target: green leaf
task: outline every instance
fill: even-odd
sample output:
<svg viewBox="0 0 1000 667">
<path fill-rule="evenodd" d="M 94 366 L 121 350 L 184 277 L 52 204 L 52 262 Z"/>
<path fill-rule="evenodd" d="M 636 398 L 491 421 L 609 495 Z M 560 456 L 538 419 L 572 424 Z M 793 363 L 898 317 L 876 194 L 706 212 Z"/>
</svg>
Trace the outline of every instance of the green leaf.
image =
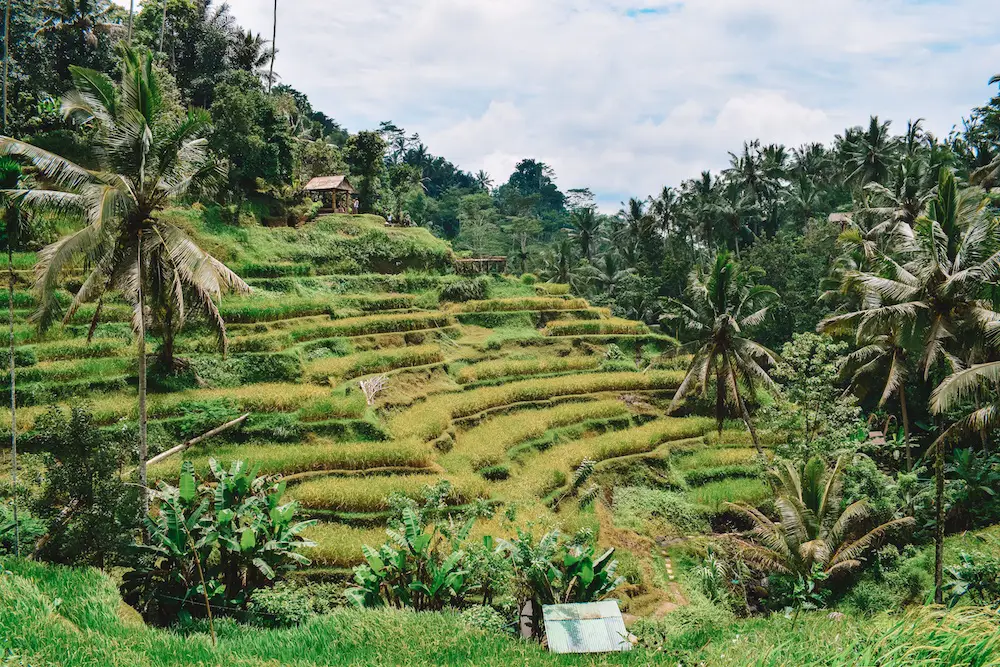
<svg viewBox="0 0 1000 667">
<path fill-rule="evenodd" d="M 197 496 L 197 489 L 194 475 L 193 464 L 189 461 L 185 461 L 182 465 L 180 477 L 179 496 L 185 503 L 189 503 Z"/>
<path fill-rule="evenodd" d="M 249 528 L 245 528 L 242 532 L 240 540 L 240 547 L 241 551 L 248 551 L 252 549 L 256 546 L 256 537 L 253 530 Z"/>
</svg>

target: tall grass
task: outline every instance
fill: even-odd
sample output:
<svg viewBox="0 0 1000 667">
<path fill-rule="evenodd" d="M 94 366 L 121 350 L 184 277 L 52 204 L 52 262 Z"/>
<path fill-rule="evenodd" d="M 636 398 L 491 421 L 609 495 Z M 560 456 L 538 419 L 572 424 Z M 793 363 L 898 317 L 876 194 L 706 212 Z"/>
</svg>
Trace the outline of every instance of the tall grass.
<svg viewBox="0 0 1000 667">
<path fill-rule="evenodd" d="M 515 311 L 570 310 L 589 309 L 589 303 L 584 299 L 568 299 L 544 297 L 521 297 L 517 298 L 491 299 L 476 301 L 470 301 L 453 305 L 453 309 L 462 312 Z"/>
<path fill-rule="evenodd" d="M 589 335 L 649 334 L 649 329 L 644 323 L 616 318 L 597 320 L 559 320 L 548 323 L 544 330 L 544 334 L 552 336 Z"/>
<path fill-rule="evenodd" d="M 491 379 L 519 376 L 526 376 L 577 370 L 589 370 L 596 369 L 602 361 L 599 356 L 561 357 L 523 360 L 509 359 L 501 359 L 482 362 L 463 367 L 457 375 L 457 379 L 460 384 L 464 384 Z"/>
<path fill-rule="evenodd" d="M 307 376 L 314 381 L 323 382 L 345 380 L 375 373 L 382 373 L 400 368 L 419 366 L 441 362 L 445 359 L 440 348 L 434 344 L 395 349 L 370 351 L 347 356 L 317 359 L 306 364 L 305 369 Z"/>
<path fill-rule="evenodd" d="M 304 481 L 290 488 L 288 492 L 289 497 L 300 502 L 302 506 L 311 509 L 322 509 L 346 512 L 375 512 L 389 509 L 388 497 L 393 494 L 401 494 L 413 499 L 420 499 L 423 488 L 434 484 L 444 478 L 439 475 L 418 474 L 414 475 L 397 475 L 369 476 L 360 478 L 324 477 Z M 449 500 L 457 504 L 469 502 L 477 498 L 489 498 L 489 490 L 485 482 L 470 478 L 453 486 L 453 496 Z"/>
<path fill-rule="evenodd" d="M 211 457 L 225 463 L 239 459 L 259 464 L 263 474 L 293 474 L 314 471 L 337 470 L 349 471 L 388 467 L 425 468 L 432 463 L 431 449 L 425 443 L 410 440 L 388 442 L 369 442 L 345 443 L 316 438 L 302 443 L 292 444 L 258 444 L 209 446 L 193 448 L 185 452 L 183 456 L 157 465 L 150 469 L 149 475 L 157 478 L 172 479 L 177 478 L 180 460 L 190 460 L 201 475 L 210 473 L 208 462 Z"/>
<path fill-rule="evenodd" d="M 726 502 L 739 503 L 744 503 L 754 506 L 761 504 L 772 497 L 772 491 L 763 480 L 751 478 L 730 478 L 708 483 L 685 492 L 688 498 L 693 502 L 708 508 L 715 513 L 725 509 Z"/>
<path fill-rule="evenodd" d="M 994 610 L 975 608 L 956 609 L 945 614 L 917 610 L 903 617 L 882 615 L 872 619 L 830 618 L 827 611 L 801 613 L 794 633 L 789 619 L 779 615 L 707 624 L 682 611 L 635 627 L 643 644 L 629 653 L 595 655 L 553 655 L 537 644 L 470 628 L 454 613 L 417 613 L 395 610 L 365 611 L 345 608 L 287 631 L 251 628 L 226 620 L 217 621 L 218 646 L 214 648 L 206 632 L 182 633 L 145 626 L 122 608 L 115 581 L 96 570 L 45 565 L 37 562 L 7 560 L 3 564 L 10 574 L 0 574 L 0 635 L 17 655 L 12 664 L 55 665 L 62 667 L 184 667 L 190 665 L 251 667 L 349 665 L 475 665 L 483 667 L 509 667 L 513 665 L 711 665 L 715 667 L 792 667 L 819 665 L 834 667 L 991 667 L 1000 666 L 1000 630 Z M 358 544 L 382 544 L 385 531 L 319 524 L 306 533 L 320 545 L 309 553 L 317 564 L 343 567 L 359 562 Z"/>
<path fill-rule="evenodd" d="M 642 374 L 630 372 L 580 375 L 517 381 L 502 386 L 481 388 L 464 392 L 431 397 L 423 403 L 392 418 L 390 426 L 393 433 L 412 435 L 428 440 L 439 436 L 455 418 L 471 416 L 486 410 L 521 402 L 542 401 L 558 396 L 577 395 L 613 391 L 635 391 L 676 389 L 683 377 L 681 371 Z"/>
<path fill-rule="evenodd" d="M 549 430 L 592 419 L 606 419 L 630 414 L 623 402 L 613 399 L 564 404 L 552 408 L 522 411 L 490 419 L 466 432 L 459 434 L 455 448 L 448 456 L 453 459 L 460 457 L 469 461 L 474 468 L 499 463 L 507 458 L 507 451 L 521 443 L 542 437 Z"/>
</svg>

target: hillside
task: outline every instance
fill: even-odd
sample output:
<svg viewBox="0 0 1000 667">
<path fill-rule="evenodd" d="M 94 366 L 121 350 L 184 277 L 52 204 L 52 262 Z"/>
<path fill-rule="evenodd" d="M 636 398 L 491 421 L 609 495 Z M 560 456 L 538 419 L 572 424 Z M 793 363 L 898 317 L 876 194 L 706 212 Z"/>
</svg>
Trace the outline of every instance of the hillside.
<svg viewBox="0 0 1000 667">
<path fill-rule="evenodd" d="M 567 286 L 496 276 L 470 282 L 450 273 L 451 249 L 422 229 L 389 229 L 375 216 L 326 216 L 299 229 L 235 228 L 213 221 L 200 210 L 170 210 L 198 241 L 246 277 L 255 291 L 248 297 L 225 297 L 220 310 L 228 323 L 230 355 L 222 359 L 214 337 L 194 318 L 175 342 L 187 368 L 175 375 L 154 375 L 149 405 L 151 455 L 249 411 L 245 425 L 190 449 L 184 455 L 204 475 L 211 456 L 226 464 L 238 458 L 260 465 L 263 473 L 284 475 L 290 496 L 321 523 L 308 534 L 319 544 L 310 555 L 316 567 L 344 568 L 361 560 L 361 543 L 380 544 L 391 492 L 419 498 L 423 488 L 447 479 L 454 489 L 449 502 L 464 505 L 480 499 L 529 521 L 571 529 L 612 525 L 610 513 L 579 507 L 572 475 L 584 459 L 597 462 L 596 475 L 608 478 L 638 462 L 654 469 L 674 456 L 692 483 L 678 482 L 687 496 L 710 516 L 724 499 L 764 497 L 763 483 L 746 477 L 752 453 L 742 432 L 707 449 L 708 419 L 663 417 L 662 409 L 680 382 L 683 359 L 659 362 L 660 368 L 637 370 L 675 348 L 675 341 L 638 323 L 619 319 L 569 294 Z M 19 430 L 25 450 L 31 451 L 33 425 L 50 403 L 87 403 L 99 424 L 112 428 L 135 418 L 134 348 L 125 304 L 106 303 L 91 344 L 84 339 L 93 307 L 81 308 L 70 325 L 41 334 L 25 321 L 35 303 L 26 283 L 17 292 Z M 388 386 L 368 406 L 358 382 L 376 375 L 385 375 Z M 182 457 L 175 456 L 151 468 L 151 479 L 176 479 Z M 703 471 L 717 468 L 725 460 L 736 486 L 720 495 L 730 479 Z M 479 529 L 499 535 L 510 532 L 499 516 Z M 75 280 L 70 276 L 60 299 L 67 303 Z M 34 257 L 22 254 L 17 265 L 29 266 Z"/>
</svg>

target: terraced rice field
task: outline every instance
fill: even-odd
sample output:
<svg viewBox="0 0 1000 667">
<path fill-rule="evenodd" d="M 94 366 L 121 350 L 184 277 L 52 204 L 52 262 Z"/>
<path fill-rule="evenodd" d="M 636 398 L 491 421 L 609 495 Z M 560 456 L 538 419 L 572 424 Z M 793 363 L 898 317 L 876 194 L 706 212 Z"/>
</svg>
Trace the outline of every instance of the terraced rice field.
<svg viewBox="0 0 1000 667">
<path fill-rule="evenodd" d="M 150 468 L 151 479 L 175 479 L 182 457 L 206 473 L 210 457 L 226 462 L 240 457 L 288 480 L 288 497 L 321 522 L 310 531 L 316 566 L 342 568 L 361 560 L 360 544 L 381 542 L 391 497 L 419 499 L 425 487 L 446 479 L 452 486 L 451 505 L 484 502 L 502 511 L 476 529 L 502 536 L 513 524 L 500 515 L 516 515 L 519 524 L 601 530 L 603 518 L 579 498 L 576 470 L 585 461 L 594 462 L 596 479 L 629 485 L 636 466 L 645 466 L 706 516 L 725 511 L 726 501 L 764 502 L 769 498 L 756 452 L 740 428 L 716 434 L 714 422 L 703 417 L 667 417 L 664 410 L 682 378 L 683 358 L 673 366 L 649 363 L 676 346 L 675 341 L 640 322 L 626 321 L 569 294 L 567 286 L 528 283 L 509 277 L 489 277 L 489 298 L 455 304 L 441 298 L 442 290 L 460 280 L 426 259 L 403 262 L 423 272 L 388 273 L 382 259 L 347 275 L 335 273 L 336 264 L 290 253 L 280 261 L 262 262 L 237 238 L 206 236 L 229 251 L 233 266 L 249 275 L 255 294 L 223 301 L 222 311 L 229 324 L 229 358 L 218 356 L 215 339 L 195 317 L 176 342 L 185 370 L 153 381 L 149 402 L 151 451 L 155 454 L 246 412 L 251 415 L 243 425 Z M 110 303 L 91 343 L 86 341 L 87 313 L 43 335 L 26 324 L 17 324 L 19 401 L 18 428 L 28 436 L 49 404 L 88 404 L 100 426 L 123 429 L 136 420 L 134 343 L 125 305 Z M 358 382 L 385 374 L 387 388 L 368 404 Z M 19 317 L 31 314 L 33 295 L 21 284 L 16 299 Z M 393 242 L 404 248 L 424 230 L 392 230 Z M 323 219 L 316 225 L 336 233 L 335 242 L 355 237 Z M 611 343 L 627 356 L 610 363 L 604 355 Z M 292 234 L 316 231 L 272 230 L 286 246 Z M 0 411 L 0 428 L 9 428 L 9 414 Z"/>
</svg>

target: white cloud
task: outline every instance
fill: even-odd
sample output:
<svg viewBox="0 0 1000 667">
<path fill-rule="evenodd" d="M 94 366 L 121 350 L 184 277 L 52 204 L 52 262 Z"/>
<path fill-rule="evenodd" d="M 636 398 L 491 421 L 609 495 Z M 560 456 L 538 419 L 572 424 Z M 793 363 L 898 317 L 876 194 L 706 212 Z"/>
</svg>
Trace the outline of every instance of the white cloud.
<svg viewBox="0 0 1000 667">
<path fill-rule="evenodd" d="M 1000 19 L 991 0 L 822 0 L 689 0 L 685 3 L 651 0 L 279 0 L 277 69 L 286 82 L 306 92 L 316 106 L 355 131 L 389 119 L 422 137 L 432 150 L 469 170 L 487 169 L 499 182 L 521 157 L 535 157 L 553 165 L 563 188 L 589 186 L 602 195 L 602 204 L 612 209 L 620 197 L 645 195 L 709 168 L 720 169 L 745 138 L 794 144 L 828 140 L 847 125 L 862 124 L 872 112 L 902 124 L 910 117 L 925 117 L 928 128 L 943 135 L 973 106 L 987 98 L 986 79 L 1000 68 Z M 232 10 L 241 24 L 270 36 L 272 0 L 230 0 Z"/>
</svg>

